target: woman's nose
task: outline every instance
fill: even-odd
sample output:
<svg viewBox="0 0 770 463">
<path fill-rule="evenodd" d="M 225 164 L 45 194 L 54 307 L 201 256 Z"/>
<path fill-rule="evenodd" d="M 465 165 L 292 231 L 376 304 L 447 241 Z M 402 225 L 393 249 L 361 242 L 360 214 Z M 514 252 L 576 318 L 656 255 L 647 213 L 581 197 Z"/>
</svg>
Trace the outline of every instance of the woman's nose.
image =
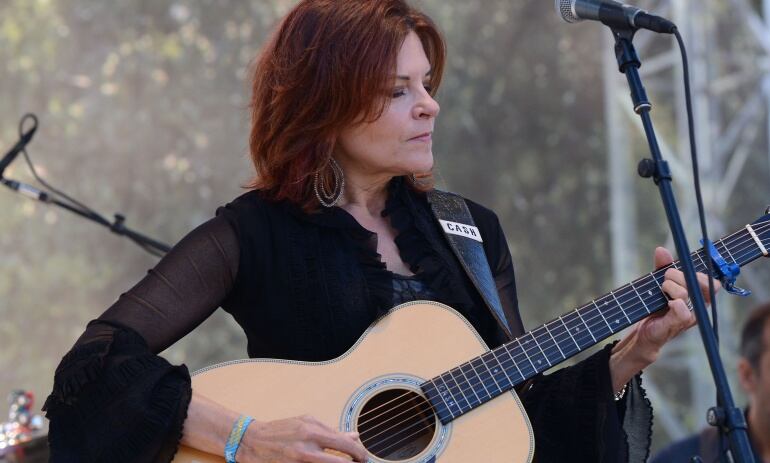
<svg viewBox="0 0 770 463">
<path fill-rule="evenodd" d="M 425 92 L 419 102 L 415 106 L 415 114 L 417 118 L 435 118 L 440 111 L 440 107 L 438 103 L 429 93 Z"/>
</svg>

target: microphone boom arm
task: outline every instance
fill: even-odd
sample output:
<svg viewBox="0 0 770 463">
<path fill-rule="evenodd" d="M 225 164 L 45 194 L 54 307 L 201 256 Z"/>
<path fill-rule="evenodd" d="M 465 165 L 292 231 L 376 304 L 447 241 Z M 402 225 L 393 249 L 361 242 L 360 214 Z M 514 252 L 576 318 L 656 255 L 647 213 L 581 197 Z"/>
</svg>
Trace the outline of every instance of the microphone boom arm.
<svg viewBox="0 0 770 463">
<path fill-rule="evenodd" d="M 170 251 L 170 246 L 133 230 L 125 226 L 125 216 L 118 214 L 114 214 L 115 219 L 112 223 L 100 215 L 91 211 L 86 211 L 65 202 L 61 201 L 48 193 L 21 182 L 0 177 L 0 183 L 1 183 L 12 190 L 31 198 L 47 204 L 52 204 L 60 207 L 82 217 L 93 221 L 108 228 L 114 233 L 128 238 L 149 252 L 155 255 L 164 254 Z"/>
</svg>

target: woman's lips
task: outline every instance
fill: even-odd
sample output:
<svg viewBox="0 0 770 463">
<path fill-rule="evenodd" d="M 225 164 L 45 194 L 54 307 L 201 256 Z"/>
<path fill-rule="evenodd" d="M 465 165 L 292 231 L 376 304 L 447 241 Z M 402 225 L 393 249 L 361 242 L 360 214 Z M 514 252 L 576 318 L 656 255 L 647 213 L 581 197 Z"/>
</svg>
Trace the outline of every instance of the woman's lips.
<svg viewBox="0 0 770 463">
<path fill-rule="evenodd" d="M 430 133 L 425 133 L 425 134 L 415 137 L 409 140 L 410 141 L 428 142 L 432 140 L 432 134 Z"/>
</svg>

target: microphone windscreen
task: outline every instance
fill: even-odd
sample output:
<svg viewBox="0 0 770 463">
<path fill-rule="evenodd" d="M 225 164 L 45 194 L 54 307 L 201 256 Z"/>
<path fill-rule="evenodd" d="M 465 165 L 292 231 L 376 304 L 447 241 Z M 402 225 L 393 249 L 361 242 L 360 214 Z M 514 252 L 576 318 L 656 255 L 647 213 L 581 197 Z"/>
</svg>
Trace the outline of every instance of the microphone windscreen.
<svg viewBox="0 0 770 463">
<path fill-rule="evenodd" d="M 575 14 L 574 10 L 574 6 L 575 0 L 555 0 L 555 7 L 556 11 L 560 18 L 569 23 L 574 23 L 582 20 Z"/>
</svg>

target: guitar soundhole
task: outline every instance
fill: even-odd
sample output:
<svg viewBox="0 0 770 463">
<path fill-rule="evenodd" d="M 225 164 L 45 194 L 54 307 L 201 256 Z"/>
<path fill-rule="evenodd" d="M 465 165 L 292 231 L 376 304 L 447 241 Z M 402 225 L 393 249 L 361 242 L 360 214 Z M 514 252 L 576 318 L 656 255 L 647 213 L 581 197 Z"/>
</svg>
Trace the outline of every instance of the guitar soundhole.
<svg viewBox="0 0 770 463">
<path fill-rule="evenodd" d="M 436 429 L 436 419 L 431 406 L 422 396 L 412 391 L 404 389 L 389 389 L 372 396 L 362 407 L 357 424 L 357 430 L 360 434 L 361 441 L 370 453 L 379 458 L 394 461 L 409 459 L 419 454 L 429 446 Z"/>
</svg>

